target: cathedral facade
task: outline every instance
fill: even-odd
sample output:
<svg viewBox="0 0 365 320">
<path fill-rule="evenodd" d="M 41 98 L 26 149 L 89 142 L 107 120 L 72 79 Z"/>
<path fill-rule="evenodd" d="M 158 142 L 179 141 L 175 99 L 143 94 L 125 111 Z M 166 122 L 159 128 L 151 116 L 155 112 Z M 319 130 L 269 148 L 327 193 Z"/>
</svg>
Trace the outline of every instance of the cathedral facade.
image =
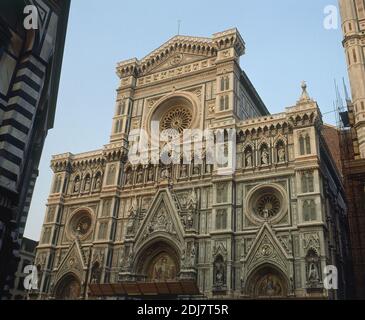
<svg viewBox="0 0 365 320">
<path fill-rule="evenodd" d="M 146 295 L 218 298 L 344 298 L 347 293 L 348 252 L 347 213 L 340 171 L 328 146 L 320 111 L 316 102 L 309 97 L 305 83 L 299 100 L 281 113 L 271 115 L 238 62 L 245 51 L 245 44 L 237 29 L 231 29 L 208 38 L 176 36 L 141 60 L 133 59 L 117 64 L 117 73 L 120 78 L 110 140 L 102 149 L 75 155 L 68 153 L 53 156 L 51 163 L 54 174 L 36 259 L 40 279 L 38 297 L 61 299 L 126 298 L 131 294 L 142 298 Z M 152 123 L 158 123 L 160 130 L 174 130 L 180 133 L 190 129 L 214 132 L 234 132 L 234 148 L 224 147 L 222 153 L 227 154 L 230 170 L 224 171 L 225 165 L 209 162 L 205 145 L 199 162 L 194 154 L 191 161 L 167 164 L 160 161 L 132 162 L 129 156 L 132 147 L 131 132 L 142 129 L 147 135 L 151 149 Z M 328 290 L 327 275 L 338 275 L 338 286 Z M 195 288 L 195 295 L 185 288 L 186 283 Z"/>
</svg>

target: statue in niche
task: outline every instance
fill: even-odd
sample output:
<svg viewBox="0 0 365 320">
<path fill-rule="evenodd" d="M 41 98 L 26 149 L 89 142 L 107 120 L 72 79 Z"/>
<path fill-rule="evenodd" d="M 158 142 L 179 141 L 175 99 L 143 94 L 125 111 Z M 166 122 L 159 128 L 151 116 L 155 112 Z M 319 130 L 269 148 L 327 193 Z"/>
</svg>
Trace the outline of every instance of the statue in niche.
<svg viewBox="0 0 365 320">
<path fill-rule="evenodd" d="M 154 168 L 152 167 L 150 167 L 148 171 L 148 181 L 150 182 L 154 181 Z"/>
<path fill-rule="evenodd" d="M 134 234 L 136 221 L 138 217 L 137 200 L 135 197 L 132 201 L 132 204 L 130 209 L 129 210 L 129 216 L 127 226 L 127 235 L 129 235 Z"/>
<path fill-rule="evenodd" d="M 261 155 L 261 159 L 262 165 L 268 165 L 269 163 L 269 153 L 266 147 L 262 149 Z"/>
<path fill-rule="evenodd" d="M 284 146 L 280 145 L 278 149 L 278 159 L 279 163 L 284 162 L 285 162 L 286 158 L 285 160 L 285 150 Z"/>
<path fill-rule="evenodd" d="M 164 166 L 161 171 L 160 178 L 164 180 L 167 179 L 169 179 L 170 175 L 170 173 L 168 167 Z"/>
<path fill-rule="evenodd" d="M 242 293 L 244 288 L 245 282 L 245 272 L 244 265 L 242 262 L 242 265 L 240 275 L 240 276 L 241 291 Z"/>
<path fill-rule="evenodd" d="M 132 170 L 129 170 L 127 174 L 127 179 L 126 177 L 127 184 L 132 185 L 133 183 L 133 174 Z"/>
<path fill-rule="evenodd" d="M 307 268 L 307 276 L 308 284 L 313 287 L 317 286 L 319 284 L 320 280 L 320 269 L 319 265 L 320 261 L 319 262 L 319 257 L 315 251 L 314 249 L 310 249 L 307 254 L 306 258 Z"/>
<path fill-rule="evenodd" d="M 90 176 L 87 176 L 85 180 L 85 181 L 84 191 L 86 192 L 90 191 L 91 181 L 91 180 Z"/>
<path fill-rule="evenodd" d="M 225 265 L 223 257 L 220 255 L 215 259 L 214 264 L 214 283 L 215 287 L 219 289 L 223 287 L 225 284 Z"/>
<path fill-rule="evenodd" d="M 101 176 L 98 174 L 96 177 L 95 186 L 95 190 L 100 190 L 101 188 Z"/>
<path fill-rule="evenodd" d="M 195 264 L 196 252 L 195 244 L 193 243 L 192 243 L 190 251 L 190 265 L 192 268 Z"/>
<path fill-rule="evenodd" d="M 246 151 L 245 157 L 246 163 L 246 167 L 252 167 L 252 153 L 250 149 Z"/>
<path fill-rule="evenodd" d="M 195 175 L 199 175 L 200 173 L 200 165 L 194 165 L 193 170 L 193 174 Z"/>
<path fill-rule="evenodd" d="M 77 176 L 75 180 L 74 187 L 74 192 L 77 193 L 80 191 L 80 178 Z"/>
<path fill-rule="evenodd" d="M 182 268 L 185 268 L 186 266 L 186 250 L 184 249 L 182 250 L 181 259 L 181 264 Z"/>
<path fill-rule="evenodd" d="M 93 264 L 91 272 L 91 283 L 96 284 L 96 283 L 100 283 L 100 278 L 101 274 L 100 265 L 98 261 L 97 261 Z"/>
<path fill-rule="evenodd" d="M 143 183 L 143 170 L 141 167 L 138 171 L 137 176 L 137 183 L 139 184 Z"/>
<path fill-rule="evenodd" d="M 187 165 L 184 164 L 182 165 L 181 166 L 180 176 L 183 178 L 187 177 Z"/>
<path fill-rule="evenodd" d="M 319 274 L 317 266 L 317 264 L 313 262 L 309 264 L 309 269 L 308 280 L 311 282 L 315 282 L 319 281 Z"/>
</svg>

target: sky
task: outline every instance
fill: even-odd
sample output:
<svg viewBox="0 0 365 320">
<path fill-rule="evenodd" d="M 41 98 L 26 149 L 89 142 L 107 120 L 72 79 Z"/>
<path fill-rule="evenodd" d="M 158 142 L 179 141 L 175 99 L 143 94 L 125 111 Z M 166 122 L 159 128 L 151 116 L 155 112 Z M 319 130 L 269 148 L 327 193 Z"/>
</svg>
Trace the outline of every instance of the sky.
<svg viewBox="0 0 365 320">
<path fill-rule="evenodd" d="M 330 5 L 337 5 L 337 0 L 308 0 L 304 1 L 282 0 L 277 1 L 269 0 L 254 1 L 250 0 L 226 0 L 222 1 L 210 0 L 186 0 L 182 1 L 168 0 L 143 1 L 139 0 L 109 0 L 101 2 L 100 0 L 72 0 L 63 63 L 54 128 L 50 130 L 44 146 L 38 177 L 24 235 L 35 240 L 39 240 L 52 178 L 50 163 L 52 155 L 66 152 L 77 153 L 99 149 L 109 142 L 118 81 L 115 71 L 117 62 L 135 57 L 140 59 L 177 34 L 179 19 L 181 22 L 180 35 L 211 37 L 214 33 L 237 27 L 246 43 L 246 53 L 241 59 L 241 66 L 248 76 L 271 113 L 283 112 L 285 108 L 295 104 L 301 93 L 300 85 L 303 80 L 307 81 L 309 95 L 317 101 L 326 122 L 335 124 L 335 115 L 332 111 L 335 98 L 334 80 L 342 84 L 342 78 L 348 79 L 344 51 L 341 43 L 342 39 L 341 28 L 327 30 L 323 24 L 326 17 L 325 8 Z"/>
</svg>

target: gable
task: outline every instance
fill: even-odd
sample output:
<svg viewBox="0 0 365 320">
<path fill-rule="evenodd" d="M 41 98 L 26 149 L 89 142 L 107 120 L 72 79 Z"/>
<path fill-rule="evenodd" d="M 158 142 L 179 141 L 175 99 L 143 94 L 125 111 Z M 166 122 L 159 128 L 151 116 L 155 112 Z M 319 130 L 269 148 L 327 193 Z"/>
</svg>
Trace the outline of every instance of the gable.
<svg viewBox="0 0 365 320">
<path fill-rule="evenodd" d="M 156 195 L 135 237 L 135 241 L 137 249 L 143 245 L 146 242 L 153 238 L 158 236 L 165 237 L 181 244 L 183 243 L 184 230 L 178 212 L 171 195 L 168 189 L 164 189 L 159 191 Z"/>
<path fill-rule="evenodd" d="M 69 272 L 72 272 L 76 274 L 81 276 L 83 271 L 87 268 L 86 265 L 86 259 L 83 255 L 79 241 L 76 239 L 70 247 L 68 251 L 59 266 L 58 269 L 56 276 L 56 281 L 62 277 L 64 275 Z"/>
<path fill-rule="evenodd" d="M 177 53 L 172 53 L 170 57 L 168 57 L 165 61 L 158 65 L 150 69 L 148 73 L 153 73 L 167 70 L 173 68 L 183 66 L 192 63 L 207 59 L 208 57 L 204 55 L 192 54 L 187 54 L 179 52 L 175 52 Z"/>
<path fill-rule="evenodd" d="M 255 240 L 248 254 L 245 259 L 246 270 L 247 274 L 249 273 L 258 266 L 266 263 L 270 263 L 277 266 L 284 271 L 288 271 L 288 262 L 291 258 L 284 249 L 271 228 L 267 222 L 262 227 Z"/>
</svg>

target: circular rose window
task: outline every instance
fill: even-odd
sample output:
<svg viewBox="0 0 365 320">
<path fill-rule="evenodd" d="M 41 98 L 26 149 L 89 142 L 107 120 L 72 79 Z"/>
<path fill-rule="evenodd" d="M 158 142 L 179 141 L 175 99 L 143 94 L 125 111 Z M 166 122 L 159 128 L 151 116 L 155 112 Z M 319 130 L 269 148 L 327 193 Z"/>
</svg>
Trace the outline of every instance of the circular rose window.
<svg viewBox="0 0 365 320">
<path fill-rule="evenodd" d="M 265 219 L 274 217 L 279 213 L 281 205 L 280 200 L 273 194 L 268 194 L 260 197 L 257 201 L 257 207 L 256 212 L 260 217 Z"/>
<path fill-rule="evenodd" d="M 247 198 L 248 202 L 249 211 L 250 215 L 248 217 L 255 222 L 261 222 L 266 221 L 277 222 L 281 219 L 283 215 L 287 210 L 287 206 L 285 200 L 284 202 L 286 192 L 281 186 L 273 185 L 268 185 L 266 186 L 260 186 L 250 191 Z"/>
<path fill-rule="evenodd" d="M 69 231 L 71 232 L 73 236 L 79 236 L 84 237 L 89 234 L 91 230 L 92 222 L 92 218 L 89 212 L 87 211 L 79 211 L 74 214 L 71 218 L 69 225 Z"/>
<path fill-rule="evenodd" d="M 160 125 L 161 130 L 166 130 L 173 129 L 181 133 L 186 129 L 190 128 L 192 121 L 192 115 L 189 109 L 185 107 L 175 107 L 164 115 L 161 120 Z"/>
</svg>

